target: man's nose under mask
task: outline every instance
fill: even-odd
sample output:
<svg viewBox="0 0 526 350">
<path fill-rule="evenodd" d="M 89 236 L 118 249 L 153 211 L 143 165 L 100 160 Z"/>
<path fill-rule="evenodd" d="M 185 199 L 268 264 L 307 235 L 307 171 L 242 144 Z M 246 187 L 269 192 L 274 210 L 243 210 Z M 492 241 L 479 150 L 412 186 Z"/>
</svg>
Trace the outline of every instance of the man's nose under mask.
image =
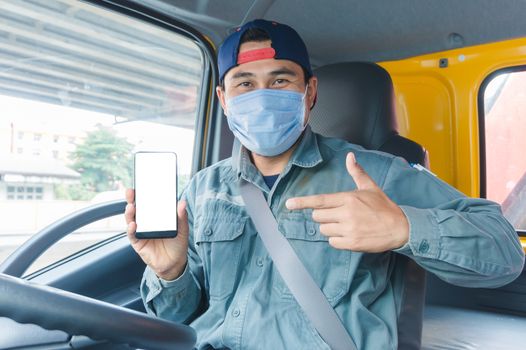
<svg viewBox="0 0 526 350">
<path fill-rule="evenodd" d="M 263 156 L 274 156 L 284 153 L 298 140 L 304 130 L 305 102 L 304 104 L 307 88 L 304 94 L 293 91 L 269 89 L 259 89 L 226 100 L 227 121 L 230 129 L 238 140 L 250 151 Z"/>
</svg>

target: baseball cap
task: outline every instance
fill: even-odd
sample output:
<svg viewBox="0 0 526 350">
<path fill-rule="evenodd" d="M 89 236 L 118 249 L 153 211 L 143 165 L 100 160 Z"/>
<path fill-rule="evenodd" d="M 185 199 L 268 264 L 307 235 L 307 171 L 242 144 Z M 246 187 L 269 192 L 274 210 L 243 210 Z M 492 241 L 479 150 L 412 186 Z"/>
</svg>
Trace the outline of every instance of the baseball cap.
<svg viewBox="0 0 526 350">
<path fill-rule="evenodd" d="M 240 64 L 257 60 L 270 58 L 291 60 L 304 68 L 307 72 L 309 76 L 312 76 L 312 71 L 306 46 L 297 32 L 289 26 L 273 21 L 269 21 L 261 19 L 257 19 L 246 23 L 225 39 L 219 50 L 218 61 L 220 81 L 223 81 L 224 77 L 229 70 Z M 252 50 L 239 55 L 239 48 L 241 39 L 244 33 L 251 28 L 259 28 L 267 33 L 271 41 L 271 48 Z"/>
</svg>

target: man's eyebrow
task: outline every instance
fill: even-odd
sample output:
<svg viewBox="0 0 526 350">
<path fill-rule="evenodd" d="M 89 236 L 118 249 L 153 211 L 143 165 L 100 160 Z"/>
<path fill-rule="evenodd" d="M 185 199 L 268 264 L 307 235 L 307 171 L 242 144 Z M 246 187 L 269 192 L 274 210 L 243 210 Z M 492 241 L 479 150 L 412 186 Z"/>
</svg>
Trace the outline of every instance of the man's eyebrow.
<svg viewBox="0 0 526 350">
<path fill-rule="evenodd" d="M 270 72 L 269 75 L 275 76 L 280 75 L 286 75 L 297 76 L 297 73 L 294 71 L 285 67 L 283 67 L 276 70 Z"/>
<path fill-rule="evenodd" d="M 242 71 L 235 73 L 232 77 L 232 79 L 244 78 L 249 77 L 253 77 L 256 75 L 252 73 L 244 71 Z"/>
<path fill-rule="evenodd" d="M 288 75 L 296 77 L 298 74 L 294 71 L 290 69 L 285 67 L 281 67 L 268 73 L 268 75 L 274 76 L 283 75 Z M 239 71 L 233 75 L 231 79 L 237 79 L 250 77 L 254 77 L 257 76 L 253 73 L 248 71 Z"/>
</svg>

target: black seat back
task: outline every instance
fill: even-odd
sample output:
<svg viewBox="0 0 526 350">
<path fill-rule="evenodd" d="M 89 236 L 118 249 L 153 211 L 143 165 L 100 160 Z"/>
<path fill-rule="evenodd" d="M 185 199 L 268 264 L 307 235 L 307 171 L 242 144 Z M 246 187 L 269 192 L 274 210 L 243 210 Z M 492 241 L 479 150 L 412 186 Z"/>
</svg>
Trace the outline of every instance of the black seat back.
<svg viewBox="0 0 526 350">
<path fill-rule="evenodd" d="M 317 103 L 311 114 L 310 124 L 315 131 L 323 135 L 341 138 L 362 146 L 368 149 L 384 151 L 404 158 L 411 163 L 418 163 L 426 166 L 428 162 L 427 151 L 420 145 L 398 134 L 393 85 L 389 73 L 377 64 L 361 62 L 351 62 L 334 64 L 315 69 L 315 74 L 319 79 L 319 89 Z"/>
<path fill-rule="evenodd" d="M 375 63 L 350 62 L 329 65 L 317 69 L 314 73 L 319 79 L 317 106 L 311 112 L 310 125 L 314 131 L 326 136 L 337 137 L 362 146 L 368 149 L 383 151 L 405 158 L 409 163 L 418 163 L 428 168 L 428 153 L 422 146 L 398 134 L 393 84 L 390 75 L 381 67 Z M 412 260 L 402 255 L 396 255 L 396 267 L 392 279 L 403 285 L 402 299 L 398 301 L 400 304 L 398 322 L 399 349 L 420 349 L 423 313 L 425 297 L 425 271 Z"/>
</svg>

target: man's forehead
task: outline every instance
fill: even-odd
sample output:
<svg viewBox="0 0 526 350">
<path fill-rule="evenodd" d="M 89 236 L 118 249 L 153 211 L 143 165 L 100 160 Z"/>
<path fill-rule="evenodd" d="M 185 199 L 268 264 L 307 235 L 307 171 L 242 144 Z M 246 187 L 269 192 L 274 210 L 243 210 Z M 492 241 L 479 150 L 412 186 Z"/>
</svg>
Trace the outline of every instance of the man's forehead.
<svg viewBox="0 0 526 350">
<path fill-rule="evenodd" d="M 302 68 L 295 62 L 288 60 L 269 58 L 271 59 L 266 59 L 256 60 L 238 65 L 229 71 L 225 77 L 227 79 L 234 79 L 252 76 L 252 77 L 261 76 L 275 76 L 284 74 L 296 76 L 300 75 L 302 72 Z"/>
</svg>

